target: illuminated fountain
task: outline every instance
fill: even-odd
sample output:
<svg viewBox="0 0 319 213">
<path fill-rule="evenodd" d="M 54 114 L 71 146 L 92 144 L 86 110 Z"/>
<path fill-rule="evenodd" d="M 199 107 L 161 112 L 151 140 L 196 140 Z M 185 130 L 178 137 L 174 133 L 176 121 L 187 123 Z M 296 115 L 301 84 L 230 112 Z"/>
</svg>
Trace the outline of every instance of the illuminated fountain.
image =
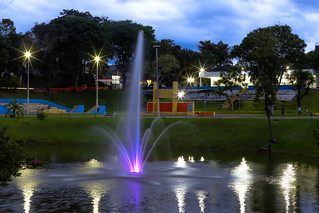
<svg viewBox="0 0 319 213">
<path fill-rule="evenodd" d="M 128 171 L 135 174 L 142 173 L 145 163 L 155 146 L 158 141 L 165 132 L 171 127 L 180 123 L 181 122 L 176 122 L 170 125 L 163 130 L 155 140 L 152 145 L 148 144 L 152 130 L 156 123 L 158 119 L 154 119 L 151 125 L 145 132 L 142 136 L 141 131 L 140 117 L 141 99 L 141 90 L 140 83 L 142 80 L 142 75 L 144 64 L 144 32 L 141 30 L 138 35 L 134 59 L 133 70 L 132 68 L 129 90 L 130 88 L 129 96 L 129 100 L 127 113 L 127 117 L 124 123 L 124 127 L 120 128 L 120 134 L 115 133 L 111 131 L 105 132 L 112 140 L 116 145 L 120 152 L 122 158 L 125 163 L 125 166 Z"/>
</svg>

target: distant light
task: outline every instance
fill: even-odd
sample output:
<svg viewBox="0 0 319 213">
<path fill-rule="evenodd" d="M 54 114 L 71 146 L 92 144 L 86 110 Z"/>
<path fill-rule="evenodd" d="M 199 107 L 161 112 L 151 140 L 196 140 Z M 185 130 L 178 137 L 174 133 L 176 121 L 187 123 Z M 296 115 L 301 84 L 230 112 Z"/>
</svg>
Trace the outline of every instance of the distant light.
<svg viewBox="0 0 319 213">
<path fill-rule="evenodd" d="M 202 162 L 204 161 L 204 157 L 202 156 L 200 159 L 201 163 Z"/>
<path fill-rule="evenodd" d="M 100 60 L 100 57 L 98 56 L 97 56 L 93 59 L 97 62 L 101 61 Z"/>
<path fill-rule="evenodd" d="M 290 67 L 288 66 L 286 67 L 287 71 Z"/>
<path fill-rule="evenodd" d="M 187 80 L 187 82 L 191 84 L 194 83 L 194 78 L 193 77 L 189 77 Z"/>
<path fill-rule="evenodd" d="M 204 72 L 206 70 L 204 68 L 200 68 L 200 72 Z"/>
<path fill-rule="evenodd" d="M 25 53 L 25 57 L 28 58 L 30 58 L 31 54 L 29 51 L 26 51 Z"/>
<path fill-rule="evenodd" d="M 189 156 L 188 159 L 189 162 L 194 163 L 195 161 L 193 156 Z"/>
<path fill-rule="evenodd" d="M 179 91 L 177 94 L 178 99 L 182 99 L 184 97 L 185 93 L 184 91 Z"/>
<path fill-rule="evenodd" d="M 178 159 L 176 163 L 178 167 L 186 167 L 186 163 L 183 156 L 179 156 L 181 157 L 178 157 Z"/>
</svg>

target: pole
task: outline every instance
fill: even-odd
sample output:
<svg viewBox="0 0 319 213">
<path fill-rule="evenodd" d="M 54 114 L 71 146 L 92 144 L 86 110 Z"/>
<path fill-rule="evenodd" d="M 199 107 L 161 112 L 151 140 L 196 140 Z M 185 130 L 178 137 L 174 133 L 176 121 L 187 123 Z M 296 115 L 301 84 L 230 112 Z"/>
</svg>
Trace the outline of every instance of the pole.
<svg viewBox="0 0 319 213">
<path fill-rule="evenodd" d="M 159 70 L 158 63 L 158 48 L 161 46 L 159 45 L 154 45 L 153 47 L 157 48 L 156 49 L 156 75 L 157 75 L 156 77 L 157 81 L 156 79 L 157 83 L 157 117 L 160 118 L 160 107 L 159 92 L 159 72 L 158 68 Z"/>
<path fill-rule="evenodd" d="M 29 63 L 30 59 L 28 56 L 27 64 L 28 62 L 27 67 L 28 65 L 27 74 L 27 115 L 29 115 Z"/>
<path fill-rule="evenodd" d="M 239 86 L 239 94 L 238 98 L 239 102 L 239 117 L 240 115 L 240 102 L 241 88 L 241 83 Z"/>
<path fill-rule="evenodd" d="M 96 72 L 96 117 L 98 113 L 98 60 L 96 63 L 97 67 Z"/>
</svg>

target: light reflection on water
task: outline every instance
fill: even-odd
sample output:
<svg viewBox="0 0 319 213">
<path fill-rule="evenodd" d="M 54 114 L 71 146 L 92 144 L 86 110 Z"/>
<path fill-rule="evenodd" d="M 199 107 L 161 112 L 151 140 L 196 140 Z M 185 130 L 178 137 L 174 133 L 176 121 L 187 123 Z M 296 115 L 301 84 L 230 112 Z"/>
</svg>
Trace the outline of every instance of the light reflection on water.
<svg viewBox="0 0 319 213">
<path fill-rule="evenodd" d="M 294 165 L 290 164 L 288 164 L 286 168 L 286 169 L 283 170 L 283 173 L 281 178 L 280 181 L 281 188 L 283 189 L 283 193 L 286 204 L 286 212 L 296 212 L 296 170 Z M 292 208 L 292 211 L 289 211 L 290 208 Z"/>
<path fill-rule="evenodd" d="M 31 199 L 39 183 L 36 177 L 36 174 L 39 173 L 39 170 L 25 169 L 24 169 L 20 171 L 21 173 L 21 177 L 19 177 L 15 180 L 17 180 L 17 185 L 18 187 L 22 192 L 24 200 L 23 208 L 25 213 L 29 213 L 30 211 L 31 203 Z"/>
<path fill-rule="evenodd" d="M 252 182 L 252 175 L 250 171 L 251 170 L 247 164 L 245 158 L 242 158 L 242 160 L 239 166 L 235 167 L 232 172 L 235 178 L 234 182 L 231 185 L 231 186 L 237 194 L 239 199 L 240 208 L 240 212 L 243 213 L 245 212 L 245 206 L 246 195 Z"/>
<path fill-rule="evenodd" d="M 207 196 L 207 192 L 203 190 L 200 190 L 196 192 L 196 194 L 198 201 L 200 209 L 200 212 L 203 213 L 205 212 L 205 200 Z"/>
<path fill-rule="evenodd" d="M 185 211 L 185 205 L 186 205 L 185 201 L 185 197 L 187 192 L 187 188 L 186 185 L 180 184 L 182 185 L 178 185 L 174 187 L 174 193 L 175 191 L 178 207 L 179 213 L 184 213 Z"/>
<path fill-rule="evenodd" d="M 233 161 L 229 164 L 224 164 L 217 160 L 207 160 L 202 163 L 198 155 L 196 162 L 186 161 L 181 155 L 176 162 L 149 162 L 149 167 L 158 172 L 154 175 L 148 174 L 144 177 L 138 177 L 103 175 L 111 171 L 106 169 L 107 163 L 92 159 L 81 164 L 70 164 L 66 166 L 60 163 L 56 173 L 49 169 L 39 170 L 22 170 L 22 176 L 15 180 L 7 192 L 0 191 L 0 212 L 18 212 L 9 207 L 11 202 L 15 202 L 23 207 L 25 213 L 36 212 L 44 206 L 50 207 L 51 203 L 41 204 L 47 200 L 36 195 L 44 196 L 53 196 L 50 191 L 56 186 L 72 184 L 77 186 L 69 189 L 77 192 L 70 191 L 70 196 L 75 197 L 68 200 L 55 201 L 58 203 L 67 203 L 72 206 L 73 199 L 77 200 L 78 195 L 80 212 L 91 212 L 95 213 L 109 211 L 117 211 L 128 212 L 132 211 L 147 212 L 151 209 L 142 205 L 154 205 L 151 210 L 168 213 L 173 212 L 220 212 L 224 209 L 224 212 L 267 212 L 267 207 L 256 208 L 254 197 L 254 192 L 267 193 L 274 193 L 266 195 L 275 197 L 276 203 L 270 203 L 276 207 L 269 208 L 278 212 L 319 212 L 318 173 L 318 168 L 289 163 L 281 163 L 273 166 L 273 173 L 264 173 L 264 165 L 243 158 L 239 161 Z M 13 187 L 18 187 L 17 193 L 23 195 L 23 203 L 18 198 L 13 196 L 11 191 Z M 223 170 L 230 170 L 230 177 L 219 174 L 216 168 L 223 168 Z M 39 177 L 46 177 L 51 174 L 59 174 L 63 175 L 65 171 L 66 177 L 53 176 L 46 181 Z M 276 191 L 264 191 L 269 186 L 277 186 Z M 83 203 L 84 197 L 91 205 Z M 173 164 L 174 168 L 166 169 Z M 73 174 L 73 180 L 69 182 L 63 181 L 72 179 Z M 271 183 L 266 181 L 272 179 Z M 61 181 L 55 184 L 56 180 Z M 86 176 L 90 179 L 85 180 Z"/>
</svg>

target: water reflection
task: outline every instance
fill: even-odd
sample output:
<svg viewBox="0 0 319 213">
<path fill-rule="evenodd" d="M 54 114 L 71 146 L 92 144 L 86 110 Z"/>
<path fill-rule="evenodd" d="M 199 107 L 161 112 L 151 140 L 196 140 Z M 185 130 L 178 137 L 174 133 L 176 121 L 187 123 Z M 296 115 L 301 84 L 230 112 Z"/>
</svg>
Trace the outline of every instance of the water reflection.
<svg viewBox="0 0 319 213">
<path fill-rule="evenodd" d="M 290 212 L 289 209 L 293 207 L 292 212 L 296 212 L 296 174 L 295 170 L 296 170 L 295 166 L 291 164 L 288 164 L 286 169 L 283 170 L 283 174 L 280 180 L 280 184 L 282 189 L 283 189 L 283 193 L 286 204 L 286 212 Z"/>
<path fill-rule="evenodd" d="M 37 186 L 38 186 L 39 182 L 36 177 L 36 175 L 38 172 L 38 170 L 32 169 L 25 169 L 21 171 L 21 176 L 16 179 L 18 188 L 21 190 L 24 198 L 24 202 L 23 207 L 25 213 L 29 213 L 30 212 L 31 204 L 31 198 L 33 195 L 35 191 Z"/>
<path fill-rule="evenodd" d="M 185 211 L 185 205 L 186 205 L 185 201 L 185 197 L 187 190 L 187 189 L 186 185 L 182 184 L 178 184 L 180 185 L 177 185 L 174 189 L 175 192 L 178 205 L 179 213 L 184 213 Z"/>
<path fill-rule="evenodd" d="M 85 190 L 90 196 L 93 200 L 92 199 L 93 209 L 93 213 L 99 213 L 99 204 L 100 200 L 104 195 L 109 187 L 104 183 L 94 182 L 89 182 L 91 183 L 83 184 L 83 186 Z M 84 169 L 94 169 L 103 167 L 103 163 L 96 160 L 96 159 L 92 159 L 85 163 Z"/>
<path fill-rule="evenodd" d="M 196 195 L 197 197 L 200 209 L 200 212 L 203 213 L 204 213 L 205 207 L 205 200 L 207 196 L 207 192 L 206 192 L 202 190 L 198 191 L 197 191 Z"/>
<path fill-rule="evenodd" d="M 252 182 L 252 176 L 250 172 L 250 169 L 246 162 L 245 158 L 242 158 L 242 160 L 239 166 L 235 167 L 232 172 L 235 178 L 234 182 L 231 185 L 231 186 L 238 196 L 240 205 L 240 212 L 243 213 L 245 212 L 245 203 L 246 195 Z"/>
<path fill-rule="evenodd" d="M 97 183 L 91 182 L 87 184 L 86 184 L 83 186 L 84 188 L 93 200 L 92 199 L 93 209 L 93 213 L 99 213 L 99 204 L 100 200 L 104 195 L 109 187 L 105 184 L 101 183 Z"/>
</svg>

